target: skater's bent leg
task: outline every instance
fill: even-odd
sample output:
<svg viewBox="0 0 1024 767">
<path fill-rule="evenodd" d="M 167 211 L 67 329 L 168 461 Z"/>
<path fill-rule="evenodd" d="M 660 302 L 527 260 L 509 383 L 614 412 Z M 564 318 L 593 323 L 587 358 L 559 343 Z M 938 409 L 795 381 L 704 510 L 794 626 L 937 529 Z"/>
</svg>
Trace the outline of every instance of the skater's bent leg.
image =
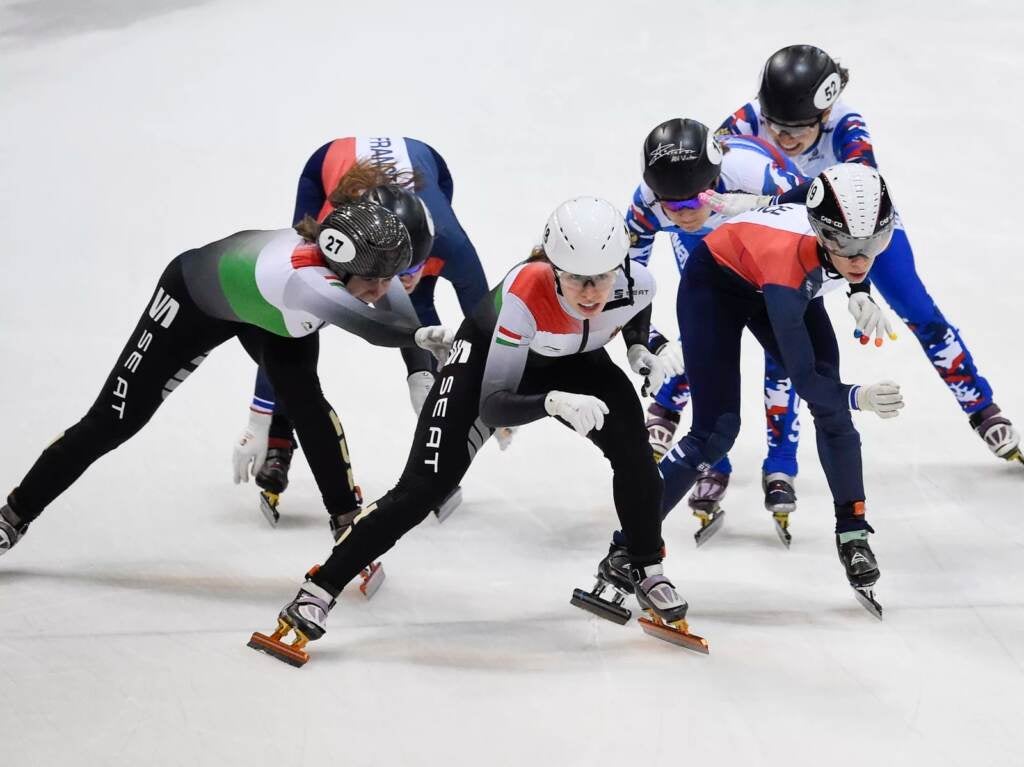
<svg viewBox="0 0 1024 767">
<path fill-rule="evenodd" d="M 577 393 L 583 393 L 598 397 L 608 406 L 609 412 L 601 429 L 591 431 L 588 437 L 603 453 L 610 463 L 613 471 L 613 496 L 616 510 L 632 564 L 641 567 L 661 561 L 663 544 L 661 533 L 661 507 L 663 483 L 656 465 L 651 459 L 642 407 L 633 383 L 603 350 L 572 358 L 567 362 L 576 369 L 575 381 L 559 381 L 555 385 Z M 560 377 L 565 377 L 567 371 L 564 365 Z"/>
<path fill-rule="evenodd" d="M 478 335 L 471 321 L 464 323 L 455 339 L 466 341 L 472 351 L 468 356 L 460 356 L 441 369 L 421 411 L 405 468 L 396 486 L 380 500 L 368 506 L 356 517 L 352 526 L 340 537 L 329 558 L 311 580 L 335 595 L 365 567 L 393 546 L 399 538 L 419 523 L 457 487 L 479 449 L 493 432 L 479 418 L 480 389 L 488 339 Z"/>
<path fill-rule="evenodd" d="M 860 437 L 853 424 L 850 411 L 845 408 L 837 410 L 808 403 L 814 421 L 819 459 L 833 495 L 837 516 L 837 532 L 868 528 L 864 516 L 864 488 Z M 822 301 L 816 300 L 809 305 L 805 318 L 816 359 L 816 369 L 819 374 L 839 380 L 839 351 L 834 332 Z"/>
<path fill-rule="evenodd" d="M 693 420 L 690 432 L 659 463 L 665 482 L 663 513 L 667 514 L 688 492 L 700 474 L 724 459 L 739 431 L 740 373 L 740 342 L 749 312 L 750 297 L 718 289 L 715 265 L 705 247 L 700 245 L 695 251 L 682 276 L 678 296 L 677 312 L 692 401 Z"/>
<path fill-rule="evenodd" d="M 764 389 L 768 453 L 762 467 L 765 474 L 780 473 L 794 477 L 798 474 L 797 454 L 799 439 L 799 410 L 800 400 L 782 365 L 766 350 Z"/>
<path fill-rule="evenodd" d="M 99 395 L 84 417 L 47 447 L 9 498 L 10 505 L 23 523 L 31 522 L 57 497 L 73 484 L 92 463 L 130 438 L 146 424 L 165 399 L 204 359 L 208 351 L 234 335 L 234 325 L 204 315 L 191 300 L 182 278 L 179 259 L 175 259 L 165 270 L 151 299 L 107 378 Z"/>
<path fill-rule="evenodd" d="M 980 375 L 970 352 L 960 335 L 960 331 L 947 320 L 928 292 L 916 271 L 913 254 L 904 229 L 897 228 L 887 249 L 879 255 L 871 270 L 871 280 L 883 297 L 912 331 L 936 370 L 965 413 L 972 414 L 992 404 L 992 390 L 987 380 Z"/>
<path fill-rule="evenodd" d="M 328 513 L 334 515 L 355 511 L 360 505 L 344 431 L 340 420 L 323 395 L 317 371 L 319 340 L 317 333 L 301 338 L 282 338 L 263 331 L 252 329 L 242 335 L 243 343 L 251 353 L 256 351 L 280 401 L 296 427 L 299 439 Z"/>
</svg>

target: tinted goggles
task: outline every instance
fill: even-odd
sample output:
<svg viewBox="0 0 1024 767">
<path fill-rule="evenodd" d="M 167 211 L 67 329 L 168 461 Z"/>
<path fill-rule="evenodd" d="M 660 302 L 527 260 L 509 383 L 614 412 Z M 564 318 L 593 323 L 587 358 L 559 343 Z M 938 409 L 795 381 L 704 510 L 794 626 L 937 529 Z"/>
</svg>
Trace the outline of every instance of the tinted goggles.
<svg viewBox="0 0 1024 767">
<path fill-rule="evenodd" d="M 659 204 L 665 209 L 673 212 L 677 212 L 683 210 L 696 210 L 702 208 L 704 203 L 700 199 L 698 194 L 697 196 L 682 200 L 674 200 L 658 199 Z"/>
<path fill-rule="evenodd" d="M 403 271 L 399 272 L 398 277 L 406 276 L 411 276 L 421 271 L 424 267 L 426 262 L 424 261 L 418 264 Z"/>
</svg>

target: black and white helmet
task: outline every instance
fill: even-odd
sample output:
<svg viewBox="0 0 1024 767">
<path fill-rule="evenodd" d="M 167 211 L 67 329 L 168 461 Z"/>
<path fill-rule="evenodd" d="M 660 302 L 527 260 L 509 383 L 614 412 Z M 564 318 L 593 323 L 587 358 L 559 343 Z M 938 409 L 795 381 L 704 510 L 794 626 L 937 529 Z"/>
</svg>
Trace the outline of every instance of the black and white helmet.
<svg viewBox="0 0 1024 767">
<path fill-rule="evenodd" d="M 812 183 L 807 195 L 806 204 L 809 221 L 817 237 L 830 255 L 850 258 L 856 256 L 874 257 L 888 246 L 893 231 L 895 215 L 885 182 L 877 170 L 861 163 L 842 163 L 828 168 L 818 175 Z"/>
<path fill-rule="evenodd" d="M 642 156 L 642 170 L 644 182 L 660 200 L 689 200 L 704 191 L 715 186 L 720 176 L 723 156 L 720 146 L 712 133 L 704 124 L 692 119 L 675 118 L 664 122 L 655 127 L 645 139 Z"/>
<path fill-rule="evenodd" d="M 368 278 L 389 278 L 408 268 L 414 255 L 409 232 L 397 215 L 381 205 L 366 201 L 344 203 L 329 213 L 319 226 L 317 243 L 332 271 L 342 275 L 355 275 Z"/>
<path fill-rule="evenodd" d="M 823 50 L 813 45 L 792 45 L 778 51 L 769 58 L 762 72 L 758 95 L 761 113 L 765 120 L 784 126 L 796 126 L 812 124 L 818 121 L 825 110 L 834 104 L 846 84 L 846 71 Z"/>
</svg>

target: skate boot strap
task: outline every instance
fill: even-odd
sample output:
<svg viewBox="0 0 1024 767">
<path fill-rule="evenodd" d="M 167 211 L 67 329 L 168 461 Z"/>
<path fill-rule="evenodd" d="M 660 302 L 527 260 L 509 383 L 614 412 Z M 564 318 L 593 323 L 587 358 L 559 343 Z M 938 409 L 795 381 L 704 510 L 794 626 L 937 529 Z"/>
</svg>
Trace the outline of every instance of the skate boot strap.
<svg viewBox="0 0 1024 767">
<path fill-rule="evenodd" d="M 650 417 L 648 420 L 648 427 L 654 420 L 667 421 L 670 428 L 674 429 L 680 423 L 680 413 L 667 408 L 656 402 L 652 402 L 647 411 Z"/>
<path fill-rule="evenodd" d="M 322 587 L 310 581 L 306 581 L 300 589 L 294 603 L 297 609 L 307 605 L 313 605 L 326 613 L 334 606 L 336 599 L 332 594 Z"/>
<path fill-rule="evenodd" d="M 971 415 L 969 419 L 971 426 L 983 436 L 985 431 L 995 426 L 1001 425 L 1012 426 L 1012 422 L 1008 419 L 1001 415 L 1001 410 L 997 405 L 993 404 Z"/>
<path fill-rule="evenodd" d="M 22 523 L 20 519 L 9 505 L 0 506 L 0 521 L 4 522 L 13 532 L 15 536 L 12 545 L 20 536 L 24 534 L 28 527 L 28 523 Z"/>
</svg>

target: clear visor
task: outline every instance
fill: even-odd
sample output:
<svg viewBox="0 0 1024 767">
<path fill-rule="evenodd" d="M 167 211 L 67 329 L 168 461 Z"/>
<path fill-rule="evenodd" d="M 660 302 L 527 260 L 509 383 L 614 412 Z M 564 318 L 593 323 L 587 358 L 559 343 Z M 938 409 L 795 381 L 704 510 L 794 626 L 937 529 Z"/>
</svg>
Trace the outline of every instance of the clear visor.
<svg viewBox="0 0 1024 767">
<path fill-rule="evenodd" d="M 579 289 L 583 289 L 591 285 L 599 289 L 610 287 L 615 281 L 618 268 L 595 275 L 582 275 L 558 270 L 558 276 L 563 283 L 567 283 Z"/>
<path fill-rule="evenodd" d="M 892 227 L 866 237 L 854 237 L 838 231 L 812 220 L 812 226 L 819 240 L 830 255 L 845 258 L 852 258 L 859 257 L 872 258 L 878 255 L 888 247 L 892 236 Z"/>
</svg>

